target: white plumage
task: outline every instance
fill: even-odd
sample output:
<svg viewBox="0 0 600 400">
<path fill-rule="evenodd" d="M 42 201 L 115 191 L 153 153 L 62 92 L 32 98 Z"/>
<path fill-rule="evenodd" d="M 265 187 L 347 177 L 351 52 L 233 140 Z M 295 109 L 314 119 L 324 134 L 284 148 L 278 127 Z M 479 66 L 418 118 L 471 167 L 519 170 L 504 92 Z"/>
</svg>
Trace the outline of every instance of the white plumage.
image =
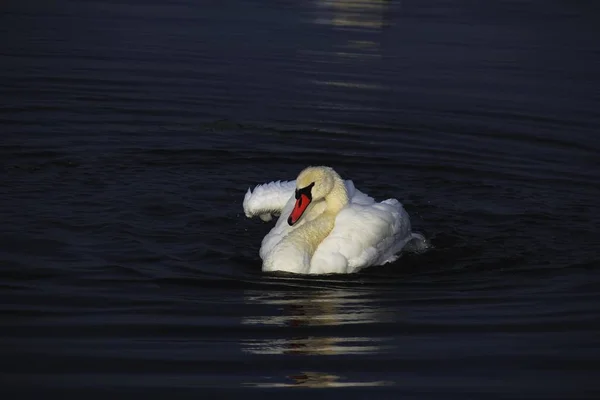
<svg viewBox="0 0 600 400">
<path fill-rule="evenodd" d="M 309 167 L 302 171 L 296 181 L 278 181 L 256 186 L 253 191 L 249 189 L 244 198 L 243 205 L 245 215 L 250 218 L 258 216 L 265 221 L 271 220 L 273 216 L 280 216 L 274 227 L 263 239 L 259 255 L 263 261 L 263 271 L 281 271 L 305 274 L 353 273 L 367 267 L 395 261 L 406 244 L 414 240 L 425 241 L 420 234 L 412 233 L 409 216 L 397 199 L 389 199 L 378 203 L 371 197 L 355 188 L 351 180 L 343 181 L 335 171 L 328 167 Z M 302 197 L 300 193 L 305 193 L 308 197 Z"/>
</svg>

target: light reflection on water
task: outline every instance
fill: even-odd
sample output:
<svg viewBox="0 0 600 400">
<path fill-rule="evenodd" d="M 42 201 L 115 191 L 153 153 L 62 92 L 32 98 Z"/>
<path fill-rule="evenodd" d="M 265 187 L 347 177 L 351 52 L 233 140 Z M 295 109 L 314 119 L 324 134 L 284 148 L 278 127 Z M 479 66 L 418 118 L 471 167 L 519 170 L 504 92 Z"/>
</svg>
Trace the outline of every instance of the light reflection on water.
<svg viewBox="0 0 600 400">
<path fill-rule="evenodd" d="M 385 28 L 393 23 L 387 16 L 390 5 L 388 1 L 340 0 L 315 0 L 311 5 L 309 17 L 304 20 L 308 31 L 320 31 L 327 39 L 314 42 L 298 50 L 300 57 L 312 65 L 321 65 L 319 69 L 309 68 L 304 71 L 301 78 L 304 87 L 310 87 L 310 106 L 324 113 L 338 112 L 349 113 L 362 113 L 377 112 L 378 106 L 374 105 L 390 93 L 390 84 L 379 73 L 382 63 L 382 42 Z M 322 94 L 317 97 L 316 92 Z"/>
</svg>

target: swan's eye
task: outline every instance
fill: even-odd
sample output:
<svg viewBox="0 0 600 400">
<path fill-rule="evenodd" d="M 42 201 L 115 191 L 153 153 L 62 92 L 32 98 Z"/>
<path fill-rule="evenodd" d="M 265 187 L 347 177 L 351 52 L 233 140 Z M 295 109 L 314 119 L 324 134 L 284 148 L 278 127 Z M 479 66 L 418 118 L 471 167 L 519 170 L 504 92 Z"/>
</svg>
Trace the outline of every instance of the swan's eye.
<svg viewBox="0 0 600 400">
<path fill-rule="evenodd" d="M 312 200 L 312 195 L 311 191 L 313 186 L 314 186 L 314 182 L 309 185 L 305 187 L 300 189 L 296 189 L 295 193 L 295 197 L 296 199 L 300 199 L 303 194 L 307 197 L 307 198 Z"/>
</svg>

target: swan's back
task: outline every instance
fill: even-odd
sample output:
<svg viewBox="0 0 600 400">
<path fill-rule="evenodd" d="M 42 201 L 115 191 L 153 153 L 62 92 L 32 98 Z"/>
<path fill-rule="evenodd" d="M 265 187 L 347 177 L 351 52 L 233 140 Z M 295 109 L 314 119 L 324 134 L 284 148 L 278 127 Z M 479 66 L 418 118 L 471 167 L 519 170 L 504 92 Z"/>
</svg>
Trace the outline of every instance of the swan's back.
<svg viewBox="0 0 600 400">
<path fill-rule="evenodd" d="M 372 265 L 379 265 L 396 260 L 397 255 L 408 242 L 413 239 L 409 217 L 400 203 L 395 199 L 389 199 L 380 203 L 372 202 L 368 204 L 353 202 L 338 214 L 333 230 L 323 241 L 316 250 L 311 263 L 311 273 L 351 273 Z"/>
<path fill-rule="evenodd" d="M 351 204 L 355 204 L 368 205 L 372 204 L 376 201 L 372 197 L 362 192 L 356 188 L 352 180 L 345 180 L 345 184 L 349 199 Z"/>
</svg>

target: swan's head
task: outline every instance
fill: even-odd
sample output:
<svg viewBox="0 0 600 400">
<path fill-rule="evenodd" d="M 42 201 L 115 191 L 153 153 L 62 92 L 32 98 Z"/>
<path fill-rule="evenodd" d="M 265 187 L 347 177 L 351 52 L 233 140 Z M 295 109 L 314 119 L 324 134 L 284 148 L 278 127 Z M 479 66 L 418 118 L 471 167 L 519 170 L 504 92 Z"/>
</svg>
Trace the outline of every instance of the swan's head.
<svg viewBox="0 0 600 400">
<path fill-rule="evenodd" d="M 341 182 L 343 187 L 343 182 L 338 174 L 332 168 L 323 166 L 308 167 L 300 173 L 296 180 L 296 189 L 295 193 L 296 203 L 288 219 L 288 225 L 294 225 L 302 216 L 311 202 L 321 200 L 330 194 L 334 189 L 337 182 Z"/>
</svg>

